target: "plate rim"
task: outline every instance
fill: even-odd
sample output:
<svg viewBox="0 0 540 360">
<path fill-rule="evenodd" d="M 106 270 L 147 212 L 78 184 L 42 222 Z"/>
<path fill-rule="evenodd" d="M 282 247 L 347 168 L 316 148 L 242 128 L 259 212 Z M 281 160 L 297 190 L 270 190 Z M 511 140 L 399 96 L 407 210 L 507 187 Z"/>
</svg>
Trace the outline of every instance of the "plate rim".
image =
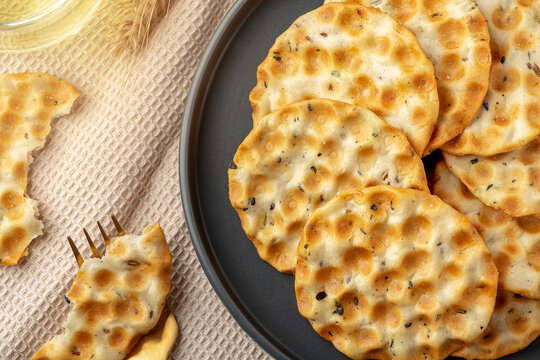
<svg viewBox="0 0 540 360">
<path fill-rule="evenodd" d="M 208 43 L 192 80 L 186 101 L 181 127 L 179 153 L 179 175 L 181 198 L 186 222 L 192 243 L 202 268 L 216 293 L 228 311 L 244 331 L 260 346 L 269 354 L 279 360 L 297 359 L 288 351 L 260 325 L 255 323 L 248 310 L 242 305 L 242 301 L 233 293 L 232 288 L 223 277 L 219 264 L 215 263 L 216 257 L 212 250 L 205 244 L 207 236 L 202 225 L 202 215 L 198 206 L 198 193 L 196 185 L 197 171 L 192 169 L 196 163 L 194 154 L 190 151 L 195 144 L 193 140 L 198 138 L 200 121 L 209 88 L 223 55 L 226 51 L 237 32 L 255 9 L 261 4 L 264 0 L 238 0 L 227 13 L 221 22 Z"/>
</svg>

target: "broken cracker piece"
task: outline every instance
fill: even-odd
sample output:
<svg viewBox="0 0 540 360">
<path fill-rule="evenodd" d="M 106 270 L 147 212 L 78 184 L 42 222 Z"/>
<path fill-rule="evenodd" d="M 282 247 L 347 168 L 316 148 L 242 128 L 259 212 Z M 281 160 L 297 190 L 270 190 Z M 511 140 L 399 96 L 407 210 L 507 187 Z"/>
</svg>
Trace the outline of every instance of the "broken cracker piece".
<svg viewBox="0 0 540 360">
<path fill-rule="evenodd" d="M 28 167 L 32 159 L 31 152 L 42 147 L 49 132 L 51 120 L 61 115 L 68 114 L 73 104 L 80 94 L 74 86 L 53 76 L 42 73 L 20 73 L 0 75 L 0 265 L 16 265 L 21 258 L 27 254 L 27 249 L 31 241 L 42 233 L 43 224 L 36 217 L 38 213 L 37 202 L 28 197 L 26 193 Z"/>
</svg>

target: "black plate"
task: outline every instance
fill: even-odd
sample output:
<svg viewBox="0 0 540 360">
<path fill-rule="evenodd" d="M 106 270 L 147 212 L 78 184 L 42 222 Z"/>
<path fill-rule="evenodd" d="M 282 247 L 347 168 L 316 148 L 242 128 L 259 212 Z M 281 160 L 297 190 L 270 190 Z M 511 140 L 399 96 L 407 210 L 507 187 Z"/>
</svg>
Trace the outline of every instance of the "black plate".
<svg viewBox="0 0 540 360">
<path fill-rule="evenodd" d="M 298 17 L 322 4 L 323 0 L 239 0 L 227 15 L 207 48 L 192 84 L 184 115 L 180 151 L 180 178 L 183 204 L 187 222 L 195 249 L 206 274 L 223 303 L 246 332 L 276 359 L 347 359 L 312 329 L 310 324 L 298 313 L 294 292 L 293 276 L 281 274 L 259 258 L 254 247 L 242 230 L 238 216 L 229 202 L 227 170 L 237 148 L 252 127 L 251 110 L 248 96 L 256 81 L 256 69 L 277 37 Z M 534 345 L 508 359 L 540 359 L 540 344 L 537 340 Z"/>
</svg>

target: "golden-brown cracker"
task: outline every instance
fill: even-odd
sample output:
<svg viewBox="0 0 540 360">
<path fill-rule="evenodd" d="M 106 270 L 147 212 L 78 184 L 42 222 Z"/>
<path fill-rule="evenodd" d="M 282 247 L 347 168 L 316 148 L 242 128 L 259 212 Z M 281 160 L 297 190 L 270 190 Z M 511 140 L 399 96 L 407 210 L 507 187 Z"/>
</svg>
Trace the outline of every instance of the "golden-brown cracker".
<svg viewBox="0 0 540 360">
<path fill-rule="evenodd" d="M 23 73 L 21 74 L 5 74 L 0 76 L 0 237 L 0 265 L 14 265 L 27 253 L 27 249 L 31 241 L 42 233 L 42 223 L 35 217 L 38 211 L 37 202 L 29 198 L 26 193 L 28 167 L 31 160 L 30 155 L 32 151 L 42 147 L 50 130 L 50 123 L 52 119 L 60 115 L 68 114 L 79 93 L 75 87 L 68 83 L 50 75 L 39 73 Z"/>
<path fill-rule="evenodd" d="M 540 136 L 521 148 L 508 153 L 485 157 L 473 155 L 458 156 L 443 152 L 445 160 L 449 168 L 469 189 L 474 195 L 487 205 L 493 208 L 502 210 L 512 216 L 517 217 L 531 215 L 540 216 Z"/>
<path fill-rule="evenodd" d="M 497 272 L 491 256 L 483 241 L 466 217 L 428 192 L 382 185 L 343 193 L 315 211 L 306 224 L 298 250 L 298 261 L 295 286 L 299 311 L 320 335 L 332 342 L 337 349 L 354 359 L 393 359 L 400 360 L 441 359 L 479 336 L 488 323 L 494 307 L 497 285 Z"/>
<path fill-rule="evenodd" d="M 165 298 L 170 289 L 171 257 L 164 234 L 158 223 L 145 228 L 142 235 L 127 235 L 112 239 L 105 256 L 100 259 L 94 258 L 86 260 L 78 272 L 73 285 L 65 299 L 74 306 L 68 317 L 64 333 L 56 336 L 42 347 L 31 360 L 59 360 L 70 359 L 85 360 L 96 359 L 123 360 L 143 334 L 148 333 L 157 323 L 165 303 Z"/>
<path fill-rule="evenodd" d="M 257 84 L 250 94 L 255 125 L 265 115 L 293 102 L 315 98 L 327 98 L 367 107 L 395 127 L 403 131 L 418 154 L 422 154 L 430 138 L 439 110 L 437 91 L 433 66 L 424 53 L 414 35 L 389 16 L 374 8 L 367 8 L 357 4 L 329 3 L 298 18 L 289 29 L 279 36 L 269 52 L 267 57 L 258 68 Z"/>
<path fill-rule="evenodd" d="M 315 209 L 343 190 L 382 184 L 390 184 L 400 187 L 428 190 L 422 162 L 407 141 L 403 133 L 389 125 L 365 108 L 329 100 L 313 99 L 289 105 L 262 118 L 240 146 L 229 169 L 229 197 L 241 220 L 243 228 L 256 247 L 260 256 L 281 272 L 294 272 L 296 265 L 296 250 L 305 222 Z"/>
<path fill-rule="evenodd" d="M 443 147 L 444 150 L 457 155 L 473 154 L 488 156 L 514 150 L 522 146 L 540 134 L 540 0 L 475 0 L 487 20 L 491 39 L 492 63 L 489 88 L 481 109 L 476 117 L 460 136 L 454 139 Z"/>
<path fill-rule="evenodd" d="M 140 339 L 136 345 L 131 351 L 129 355 L 125 360 L 166 360 L 169 358 L 169 354 L 174 344 L 178 334 L 178 324 L 173 314 L 165 307 L 158 322 L 152 330 Z"/>
<path fill-rule="evenodd" d="M 488 88 L 491 59 L 488 28 L 485 20 L 473 0 L 418 1 L 402 0 L 342 0 L 338 2 L 354 2 L 376 7 L 393 17 L 413 33 L 434 66 L 437 82 L 440 105 L 439 116 L 432 135 L 423 155 L 427 155 L 461 133 L 477 113 Z M 338 1 L 327 0 L 325 3 Z"/>
<path fill-rule="evenodd" d="M 468 359 L 496 359 L 518 351 L 526 347 L 536 339 L 540 333 L 540 300 L 535 300 L 512 293 L 507 291 L 499 290 L 493 314 L 488 326 L 479 338 L 453 354 L 455 356 L 462 357 Z"/>
<path fill-rule="evenodd" d="M 514 218 L 502 211 L 487 206 L 475 197 L 460 180 L 451 173 L 444 161 L 440 161 L 435 168 L 435 175 L 433 181 L 433 193 L 465 215 L 475 227 L 485 241 L 488 248 L 492 254 L 499 273 L 499 289 L 503 289 L 536 299 L 540 299 L 540 219 L 532 216 Z"/>
</svg>

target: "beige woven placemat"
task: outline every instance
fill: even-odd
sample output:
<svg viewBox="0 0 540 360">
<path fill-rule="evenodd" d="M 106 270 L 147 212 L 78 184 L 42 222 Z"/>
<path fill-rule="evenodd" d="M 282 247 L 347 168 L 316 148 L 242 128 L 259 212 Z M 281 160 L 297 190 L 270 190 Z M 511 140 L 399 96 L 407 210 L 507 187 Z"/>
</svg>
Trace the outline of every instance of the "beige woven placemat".
<svg viewBox="0 0 540 360">
<path fill-rule="evenodd" d="M 86 258 L 92 256 L 83 239 L 82 228 L 86 228 L 97 237 L 96 219 L 105 223 L 110 234 L 114 232 L 108 216 L 115 213 L 128 232 L 140 233 L 144 225 L 159 221 L 165 231 L 173 257 L 172 289 L 168 301 L 179 323 L 180 331 L 171 359 L 269 359 L 268 355 L 244 333 L 223 306 L 203 273 L 190 241 L 181 206 L 177 163 L 181 117 L 192 77 L 207 42 L 234 0 L 175 0 L 167 19 L 156 29 L 147 51 L 134 65 L 133 74 L 122 92 L 118 91 L 126 68 L 116 65 L 106 74 L 106 50 L 96 48 L 92 33 L 77 43 L 73 38 L 48 49 L 22 54 L 0 54 L 0 73 L 34 71 L 51 73 L 76 85 L 83 95 L 71 115 L 55 120 L 45 148 L 37 154 L 30 173 L 29 194 L 41 203 L 39 207 L 45 227 L 45 234 L 31 245 L 29 256 L 16 267 L 0 267 L 0 359 L 29 359 L 36 350 L 53 335 L 60 332 L 69 308 L 62 297 L 72 284 L 77 267 L 65 238 L 71 233 Z"/>
</svg>

